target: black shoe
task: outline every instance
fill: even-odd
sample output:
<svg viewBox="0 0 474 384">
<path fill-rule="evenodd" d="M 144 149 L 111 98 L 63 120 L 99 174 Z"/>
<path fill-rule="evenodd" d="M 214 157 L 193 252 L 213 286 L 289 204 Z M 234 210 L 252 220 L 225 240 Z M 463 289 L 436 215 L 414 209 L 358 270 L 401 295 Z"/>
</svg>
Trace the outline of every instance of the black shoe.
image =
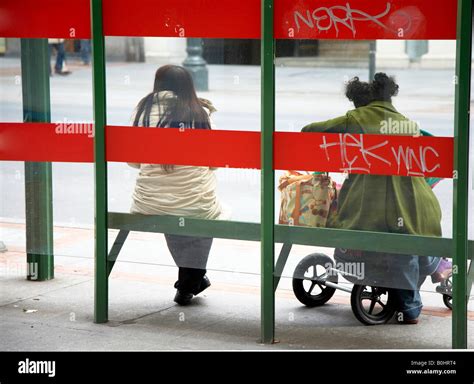
<svg viewBox="0 0 474 384">
<path fill-rule="evenodd" d="M 192 300 L 193 296 L 193 294 L 191 293 L 189 293 L 178 290 L 174 298 L 174 301 L 178 304 L 182 306 L 185 306 L 190 304 Z"/>
<path fill-rule="evenodd" d="M 202 278 L 200 286 L 198 290 L 194 292 L 194 295 L 197 295 L 202 292 L 206 289 L 211 286 L 211 283 L 208 277 L 206 275 Z"/>
<path fill-rule="evenodd" d="M 67 76 L 71 74 L 72 72 L 68 70 L 62 71 L 57 71 L 56 69 L 55 74 L 63 76 Z"/>
</svg>

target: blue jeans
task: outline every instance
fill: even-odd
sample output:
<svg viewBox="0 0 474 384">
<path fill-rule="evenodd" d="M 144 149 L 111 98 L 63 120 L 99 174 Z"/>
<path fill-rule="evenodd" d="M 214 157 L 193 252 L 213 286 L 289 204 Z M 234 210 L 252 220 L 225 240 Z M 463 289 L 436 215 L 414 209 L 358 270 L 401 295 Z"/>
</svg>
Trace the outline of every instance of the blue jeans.
<svg viewBox="0 0 474 384">
<path fill-rule="evenodd" d="M 405 320 L 410 320 L 418 318 L 423 307 L 420 293 L 420 289 L 426 278 L 428 276 L 435 272 L 441 260 L 439 257 L 408 256 L 409 260 L 407 266 L 409 269 L 404 269 L 400 272 L 404 275 L 402 278 L 413 283 L 417 272 L 418 276 L 417 286 L 412 289 L 391 289 L 396 301 L 397 310 L 403 314 Z"/>
<path fill-rule="evenodd" d="M 90 63 L 91 45 L 91 41 L 88 39 L 81 39 L 80 42 L 80 46 L 81 58 L 84 64 L 88 65 Z"/>
<path fill-rule="evenodd" d="M 55 72 L 61 72 L 63 67 L 63 65 L 65 58 L 65 54 L 64 43 L 59 43 L 55 44 L 49 44 L 49 53 L 51 58 L 53 48 L 55 49 L 57 53 L 55 67 Z"/>
</svg>

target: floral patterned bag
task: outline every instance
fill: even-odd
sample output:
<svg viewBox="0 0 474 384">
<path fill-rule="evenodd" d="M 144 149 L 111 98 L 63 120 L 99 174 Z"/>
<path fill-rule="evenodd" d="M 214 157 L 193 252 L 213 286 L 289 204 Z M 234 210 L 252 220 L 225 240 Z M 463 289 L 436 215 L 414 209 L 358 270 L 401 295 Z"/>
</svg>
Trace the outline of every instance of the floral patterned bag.
<svg viewBox="0 0 474 384">
<path fill-rule="evenodd" d="M 321 173 L 305 174 L 295 171 L 287 171 L 279 180 L 279 189 L 281 193 L 281 203 L 279 219 L 280 224 L 314 227 L 325 227 L 332 206 L 337 194 L 336 183 L 330 178 L 328 174 Z"/>
</svg>

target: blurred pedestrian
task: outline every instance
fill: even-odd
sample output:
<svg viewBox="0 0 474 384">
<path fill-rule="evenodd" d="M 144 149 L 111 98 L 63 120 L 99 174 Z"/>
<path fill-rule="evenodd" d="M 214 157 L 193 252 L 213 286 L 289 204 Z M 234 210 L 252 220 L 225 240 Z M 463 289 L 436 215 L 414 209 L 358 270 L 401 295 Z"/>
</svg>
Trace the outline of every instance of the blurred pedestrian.
<svg viewBox="0 0 474 384">
<path fill-rule="evenodd" d="M 72 72 L 68 70 L 65 63 L 66 61 L 66 53 L 64 45 L 64 39 L 48 39 L 50 56 L 51 57 L 53 48 L 56 52 L 56 60 L 54 68 L 54 73 L 60 75 L 68 75 Z M 52 72 L 50 69 L 50 74 Z"/>
<path fill-rule="evenodd" d="M 80 42 L 80 48 L 82 63 L 87 66 L 90 64 L 91 46 L 91 41 L 88 39 L 81 39 Z"/>
</svg>

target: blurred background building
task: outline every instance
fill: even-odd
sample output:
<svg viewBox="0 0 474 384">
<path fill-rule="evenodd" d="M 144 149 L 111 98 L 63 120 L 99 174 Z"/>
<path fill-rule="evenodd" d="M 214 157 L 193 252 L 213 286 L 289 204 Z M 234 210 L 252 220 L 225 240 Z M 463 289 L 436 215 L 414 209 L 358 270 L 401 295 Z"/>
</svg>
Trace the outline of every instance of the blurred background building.
<svg viewBox="0 0 474 384">
<path fill-rule="evenodd" d="M 292 66 L 315 66 L 324 67 L 337 65 L 342 67 L 367 66 L 370 47 L 370 41 L 318 40 L 278 40 L 276 53 L 277 59 L 277 65 Z M 378 68 L 406 68 L 412 66 L 418 66 L 424 68 L 449 68 L 453 66 L 453 59 L 455 55 L 455 47 L 451 42 L 442 40 L 414 41 L 378 40 L 376 46 L 376 60 Z M 108 60 L 131 62 L 172 63 L 182 63 L 186 57 L 186 50 L 187 38 L 135 38 L 109 37 L 106 41 Z M 256 40 L 234 39 L 202 39 L 202 55 L 208 64 L 258 65 L 260 61 L 260 41 Z M 19 55 L 20 46 L 19 39 L 10 39 L 0 38 L 0 55 L 15 56 Z M 80 56 L 80 40 L 67 40 L 65 44 L 69 60 Z"/>
</svg>

